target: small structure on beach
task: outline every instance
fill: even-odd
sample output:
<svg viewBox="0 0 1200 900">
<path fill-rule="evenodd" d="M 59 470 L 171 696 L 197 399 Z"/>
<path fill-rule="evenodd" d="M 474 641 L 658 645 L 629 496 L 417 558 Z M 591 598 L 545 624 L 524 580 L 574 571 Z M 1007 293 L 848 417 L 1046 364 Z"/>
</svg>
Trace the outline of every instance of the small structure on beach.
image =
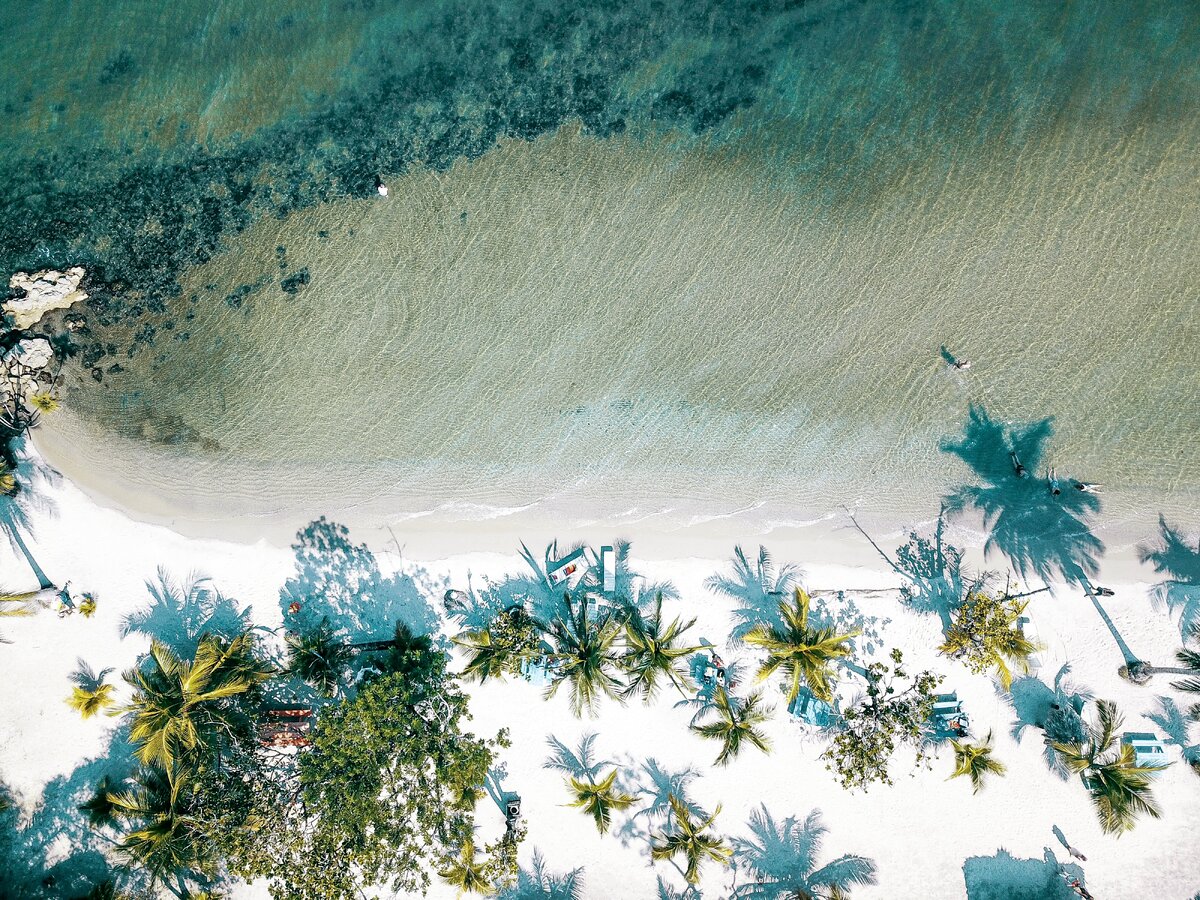
<svg viewBox="0 0 1200 900">
<path fill-rule="evenodd" d="M 970 725 L 969 718 L 963 709 L 955 691 L 948 694 L 937 695 L 931 713 L 931 721 L 933 728 L 933 737 L 938 740 L 952 737 L 964 737 L 968 735 Z"/>
<path fill-rule="evenodd" d="M 607 595 L 613 595 L 616 590 L 616 554 L 613 546 L 606 545 L 601 547 L 600 555 L 602 578 L 602 592 Z"/>
<path fill-rule="evenodd" d="M 831 726 L 837 720 L 837 711 L 835 706 L 815 696 L 809 688 L 805 687 L 800 690 L 795 698 L 787 705 L 788 712 L 802 723 L 822 728 Z"/>
<path fill-rule="evenodd" d="M 312 726 L 313 710 L 305 706 L 268 708 L 264 710 L 259 728 L 259 741 L 262 746 L 283 749 L 303 747 L 310 743 L 309 736 Z"/>
<path fill-rule="evenodd" d="M 1121 741 L 1123 745 L 1132 746 L 1134 753 L 1136 766 L 1166 766 L 1169 762 L 1163 742 L 1151 733 L 1141 733 L 1127 732 L 1122 737 Z"/>
</svg>

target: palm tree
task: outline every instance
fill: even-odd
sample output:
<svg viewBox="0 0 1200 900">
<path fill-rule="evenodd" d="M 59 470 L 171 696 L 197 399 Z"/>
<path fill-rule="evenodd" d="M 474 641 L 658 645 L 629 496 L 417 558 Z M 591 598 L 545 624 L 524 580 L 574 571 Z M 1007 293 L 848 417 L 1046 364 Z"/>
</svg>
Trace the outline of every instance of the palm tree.
<svg viewBox="0 0 1200 900">
<path fill-rule="evenodd" d="M 352 649 L 335 632 L 327 618 L 323 618 L 316 628 L 304 633 L 288 633 L 286 639 L 288 654 L 287 672 L 307 683 L 325 697 L 332 697 L 337 693 L 342 676 L 348 667 L 352 656 Z"/>
<path fill-rule="evenodd" d="M 438 870 L 438 874 L 450 885 L 459 889 L 459 893 L 472 893 L 487 895 L 495 893 L 487 872 L 488 867 L 486 859 L 481 860 L 476 858 L 475 847 L 473 839 L 468 838 L 463 844 L 458 858 L 450 862 L 445 869 Z"/>
<path fill-rule="evenodd" d="M 33 611 L 29 605 L 38 592 L 14 593 L 0 588 L 0 617 L 22 617 L 32 615 Z M 0 642 L 9 643 L 6 639 L 0 636 Z"/>
<path fill-rule="evenodd" d="M 1152 597 L 1158 603 L 1166 606 L 1169 611 L 1178 614 L 1180 633 L 1186 635 L 1191 626 L 1200 624 L 1200 541 L 1194 547 L 1185 537 L 1183 533 L 1169 526 L 1161 514 L 1159 518 L 1160 533 L 1158 543 L 1139 547 L 1139 558 L 1143 563 L 1150 562 L 1158 573 L 1169 576 L 1154 587 Z"/>
<path fill-rule="evenodd" d="M 0 495 L 12 496 L 17 489 L 17 481 L 15 476 L 13 470 L 5 460 L 0 459 Z"/>
<path fill-rule="evenodd" d="M 562 875 L 554 875 L 547 870 L 544 858 L 538 850 L 534 848 L 530 869 L 519 868 L 516 884 L 501 890 L 498 900 L 583 900 L 583 867 L 577 867 Z"/>
<path fill-rule="evenodd" d="M 1200 650 L 1184 647 L 1177 652 L 1177 659 L 1191 677 L 1179 682 L 1174 682 L 1172 686 L 1179 690 L 1191 693 L 1200 693 Z M 1189 637 L 1200 645 L 1200 622 L 1192 624 L 1189 629 Z M 1200 722 L 1200 701 L 1190 707 L 1188 716 Z"/>
<path fill-rule="evenodd" d="M 735 546 L 733 560 L 733 577 L 716 574 L 705 580 L 705 586 L 711 591 L 736 601 L 739 607 L 734 615 L 739 620 L 731 632 L 731 638 L 736 642 L 747 632 L 760 623 L 781 624 L 777 618 L 780 599 L 794 587 L 801 571 L 791 563 L 777 571 L 766 548 L 761 545 L 755 563 L 751 563 L 740 546 Z"/>
<path fill-rule="evenodd" d="M 78 810 L 85 813 L 90 825 L 95 828 L 99 828 L 114 824 L 118 818 L 117 809 L 111 798 L 115 793 L 119 793 L 120 785 L 115 783 L 109 775 L 103 775 L 100 780 L 91 798 L 84 803 L 78 806 Z"/>
<path fill-rule="evenodd" d="M 465 630 L 453 639 L 454 643 L 467 649 L 470 655 L 462 674 L 463 679 L 483 682 L 493 677 L 501 679 L 507 674 L 520 674 L 522 662 L 539 655 L 541 636 L 545 628 L 520 606 L 513 606 L 499 612 L 487 626 Z"/>
<path fill-rule="evenodd" d="M 672 860 L 677 854 L 683 854 L 686 864 L 683 874 L 688 884 L 697 884 L 699 880 L 699 869 L 704 861 L 711 860 L 728 867 L 733 851 L 719 836 L 706 832 L 721 812 L 719 805 L 712 815 L 701 821 L 691 813 L 685 805 L 672 796 L 671 803 L 673 818 L 667 830 L 661 833 L 651 846 L 651 856 L 653 860 Z"/>
<path fill-rule="evenodd" d="M 746 644 L 765 649 L 768 655 L 758 671 L 758 679 L 763 680 L 782 668 L 789 680 L 787 699 L 789 704 L 797 698 L 802 683 L 807 685 L 817 698 L 831 703 L 833 699 L 834 661 L 847 657 L 852 650 L 848 643 L 859 631 L 838 635 L 832 627 L 813 628 L 809 625 L 810 597 L 802 588 L 795 588 L 793 603 L 779 602 L 780 625 L 760 624 L 749 631 L 743 639 Z"/>
<path fill-rule="evenodd" d="M 594 745 L 597 735 L 594 731 L 582 734 L 576 751 L 570 750 L 563 742 L 553 735 L 547 736 L 547 742 L 554 752 L 544 763 L 544 768 L 560 771 L 569 776 L 594 780 L 605 766 L 614 765 L 614 761 L 606 759 L 598 760 L 594 759 Z"/>
<path fill-rule="evenodd" d="M 700 649 L 699 645 L 682 647 L 678 646 L 683 634 L 695 624 L 695 617 L 682 624 L 679 618 L 664 626 L 662 611 L 663 594 L 659 592 L 656 596 L 653 616 L 643 616 L 634 610 L 625 623 L 626 652 L 622 662 L 630 679 L 624 693 L 628 696 L 640 692 L 646 705 L 651 703 L 657 694 L 660 677 L 666 677 L 676 688 L 682 696 L 687 697 L 684 687 L 686 674 L 680 667 L 679 660 Z"/>
<path fill-rule="evenodd" d="M 127 671 L 123 677 L 136 691 L 126 710 L 134 715 L 129 736 L 137 748 L 135 753 L 142 763 L 174 767 L 186 756 L 220 737 L 246 732 L 250 723 L 234 699 L 271 677 L 271 668 L 255 656 L 251 633 L 246 632 L 228 642 L 213 636 L 202 637 L 193 662 L 183 660 L 163 644 L 152 640 L 149 659 L 140 667 Z"/>
<path fill-rule="evenodd" d="M 618 771 L 614 768 L 606 777 L 597 782 L 590 778 L 586 780 L 571 776 L 568 780 L 570 789 L 577 799 L 566 805 L 577 808 L 581 808 L 593 817 L 598 830 L 603 835 L 610 829 L 612 812 L 628 808 L 637 802 L 638 797 L 624 793 L 614 786 Z"/>
<path fill-rule="evenodd" d="M 732 697 L 722 688 L 718 688 L 714 695 L 713 710 L 717 717 L 715 721 L 690 726 L 693 731 L 701 736 L 722 741 L 722 749 L 715 761 L 717 765 L 724 766 L 737 757 L 744 743 L 749 743 L 765 753 L 771 752 L 769 738 L 757 727 L 769 719 L 768 711 L 761 708 L 761 693 L 755 693 L 744 700 Z"/>
<path fill-rule="evenodd" d="M 736 888 L 733 897 L 760 900 L 829 900 L 848 897 L 852 886 L 876 884 L 876 866 L 869 858 L 846 854 L 818 868 L 817 857 L 828 829 L 824 826 L 819 810 L 812 811 L 801 824 L 792 816 L 777 824 L 764 804 L 751 813 L 749 824 L 751 838 L 735 838 L 735 858 L 739 866 L 745 868 L 755 880 Z"/>
<path fill-rule="evenodd" d="M 1116 736 L 1122 724 L 1122 719 L 1114 703 L 1103 699 L 1096 702 L 1098 725 L 1085 724 L 1086 741 L 1078 743 L 1053 743 L 1054 747 L 1070 771 L 1081 774 L 1096 807 L 1102 829 L 1106 833 L 1120 833 L 1132 830 L 1140 813 L 1159 818 L 1160 811 L 1151 794 L 1151 778 L 1164 767 L 1137 765 L 1133 746 L 1123 744 L 1113 753 Z"/>
<path fill-rule="evenodd" d="M 1002 776 L 1006 771 L 1006 766 L 992 757 L 992 734 L 990 730 L 982 743 L 962 742 L 952 739 L 951 742 L 955 757 L 955 769 L 950 778 L 966 775 L 970 778 L 974 793 L 978 793 L 984 785 L 985 776 L 991 774 Z"/>
<path fill-rule="evenodd" d="M 581 717 L 584 710 L 594 716 L 601 694 L 619 700 L 623 685 L 612 672 L 620 667 L 621 658 L 615 646 L 621 628 L 611 617 L 604 615 L 595 622 L 589 621 L 587 597 L 575 605 L 568 594 L 564 594 L 567 618 L 558 618 L 552 624 L 548 635 L 554 647 L 551 656 L 554 666 L 553 681 L 545 693 L 547 698 L 552 698 L 563 683 L 569 683 L 571 690 L 571 708 L 576 717 Z"/>
<path fill-rule="evenodd" d="M 114 670 L 109 667 L 96 674 L 84 660 L 78 659 L 78 671 L 69 676 L 75 685 L 70 696 L 66 701 L 72 708 L 79 712 L 85 720 L 110 707 L 115 701 L 112 695 L 115 689 L 113 685 L 105 683 L 105 677 Z"/>
<path fill-rule="evenodd" d="M 119 853 L 146 870 L 154 881 L 160 882 L 177 897 L 186 898 L 192 893 L 184 886 L 187 880 L 207 881 L 215 862 L 210 858 L 203 828 L 191 807 L 194 796 L 187 772 L 147 766 L 135 773 L 133 786 L 129 789 L 106 793 L 107 810 L 114 818 L 132 823 L 135 827 L 118 842 Z M 175 879 L 174 887 L 168 879 Z"/>
</svg>

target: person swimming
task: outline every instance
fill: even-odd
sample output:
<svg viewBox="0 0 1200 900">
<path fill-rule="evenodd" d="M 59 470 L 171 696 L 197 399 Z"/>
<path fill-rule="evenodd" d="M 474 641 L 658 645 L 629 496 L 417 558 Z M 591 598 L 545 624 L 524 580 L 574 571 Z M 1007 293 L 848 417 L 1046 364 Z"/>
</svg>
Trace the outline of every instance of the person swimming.
<svg viewBox="0 0 1200 900">
<path fill-rule="evenodd" d="M 1075 485 L 1076 489 L 1084 493 L 1095 494 L 1101 493 L 1102 484 L 1092 483 L 1076 482 Z"/>
<path fill-rule="evenodd" d="M 1027 470 L 1021 462 L 1014 451 L 1010 451 L 1010 458 L 1014 467 L 1014 470 L 1017 477 L 1022 478 L 1027 476 Z"/>
<path fill-rule="evenodd" d="M 971 363 L 969 360 L 961 359 L 952 354 L 943 344 L 940 349 L 940 354 L 950 368 L 956 371 L 965 371 L 970 369 Z"/>
<path fill-rule="evenodd" d="M 1050 492 L 1053 496 L 1059 496 L 1061 493 L 1061 488 L 1054 469 L 1052 467 L 1048 473 L 1047 481 Z"/>
</svg>

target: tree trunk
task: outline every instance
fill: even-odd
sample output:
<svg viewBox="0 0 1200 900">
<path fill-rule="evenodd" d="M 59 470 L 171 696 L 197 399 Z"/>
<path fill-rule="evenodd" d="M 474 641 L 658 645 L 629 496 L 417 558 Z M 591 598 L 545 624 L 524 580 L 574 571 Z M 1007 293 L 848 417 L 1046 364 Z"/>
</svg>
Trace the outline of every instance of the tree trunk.
<svg viewBox="0 0 1200 900">
<path fill-rule="evenodd" d="M 12 525 L 4 527 L 14 546 L 22 553 L 38 580 L 40 589 L 51 589 L 57 586 L 50 581 L 33 556 L 24 541 L 17 526 Z"/>
</svg>

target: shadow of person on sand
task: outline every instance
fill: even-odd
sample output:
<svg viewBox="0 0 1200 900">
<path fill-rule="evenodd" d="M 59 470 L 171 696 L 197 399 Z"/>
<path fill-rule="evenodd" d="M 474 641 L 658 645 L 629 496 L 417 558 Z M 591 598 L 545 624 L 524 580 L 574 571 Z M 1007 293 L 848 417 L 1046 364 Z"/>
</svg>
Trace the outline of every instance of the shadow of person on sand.
<svg viewBox="0 0 1200 900">
<path fill-rule="evenodd" d="M 1200 540 L 1189 543 L 1182 532 L 1170 527 L 1161 514 L 1159 518 L 1160 533 L 1155 543 L 1145 544 L 1138 548 L 1139 560 L 1152 564 L 1157 573 L 1168 576 L 1153 587 L 1151 597 L 1157 604 L 1164 605 L 1172 613 L 1177 615 L 1180 632 L 1186 636 L 1192 625 L 1200 625 Z"/>
<path fill-rule="evenodd" d="M 121 628 L 122 638 L 134 634 L 143 634 L 166 645 L 184 659 L 194 657 L 201 635 L 210 634 L 230 640 L 253 625 L 251 607 L 240 607 L 237 601 L 221 594 L 207 577 L 192 572 L 181 581 L 175 581 L 164 567 L 157 570 L 156 579 L 144 582 L 151 601 L 123 617 Z"/>
<path fill-rule="evenodd" d="M 438 589 L 424 569 L 414 568 L 388 576 L 382 574 L 375 556 L 365 545 L 351 543 L 347 528 L 322 517 L 299 531 L 293 547 L 297 572 L 281 589 L 279 603 L 285 625 L 290 629 L 305 632 L 317 628 L 325 618 L 352 641 L 392 638 L 397 621 L 404 622 L 416 635 L 432 635 L 439 629 L 439 618 L 427 598 L 426 591 Z"/>
<path fill-rule="evenodd" d="M 951 516 L 972 508 L 979 511 L 989 532 L 984 554 L 1000 551 L 1024 580 L 1035 576 L 1048 584 L 1055 579 L 1087 589 L 1098 571 L 1098 559 L 1105 549 L 1102 541 L 1092 532 L 1092 519 L 1102 506 L 1097 495 L 1077 489 L 1078 482 L 1062 480 L 1055 495 L 1049 474 L 1037 474 L 1053 429 L 1050 417 L 1031 423 L 1009 425 L 993 420 L 982 406 L 972 404 L 961 438 L 942 440 L 941 450 L 962 460 L 975 475 L 975 483 L 959 485 L 945 498 L 944 507 Z"/>
<path fill-rule="evenodd" d="M 1065 872 L 1083 882 L 1083 871 L 1076 864 L 1060 864 L 1050 849 L 1046 848 L 1042 859 L 1017 859 L 1006 850 L 1000 848 L 995 855 L 987 857 L 971 857 L 964 860 L 963 871 L 967 900 L 1078 900 L 1078 896 L 1068 885 L 1061 873 Z"/>
</svg>

